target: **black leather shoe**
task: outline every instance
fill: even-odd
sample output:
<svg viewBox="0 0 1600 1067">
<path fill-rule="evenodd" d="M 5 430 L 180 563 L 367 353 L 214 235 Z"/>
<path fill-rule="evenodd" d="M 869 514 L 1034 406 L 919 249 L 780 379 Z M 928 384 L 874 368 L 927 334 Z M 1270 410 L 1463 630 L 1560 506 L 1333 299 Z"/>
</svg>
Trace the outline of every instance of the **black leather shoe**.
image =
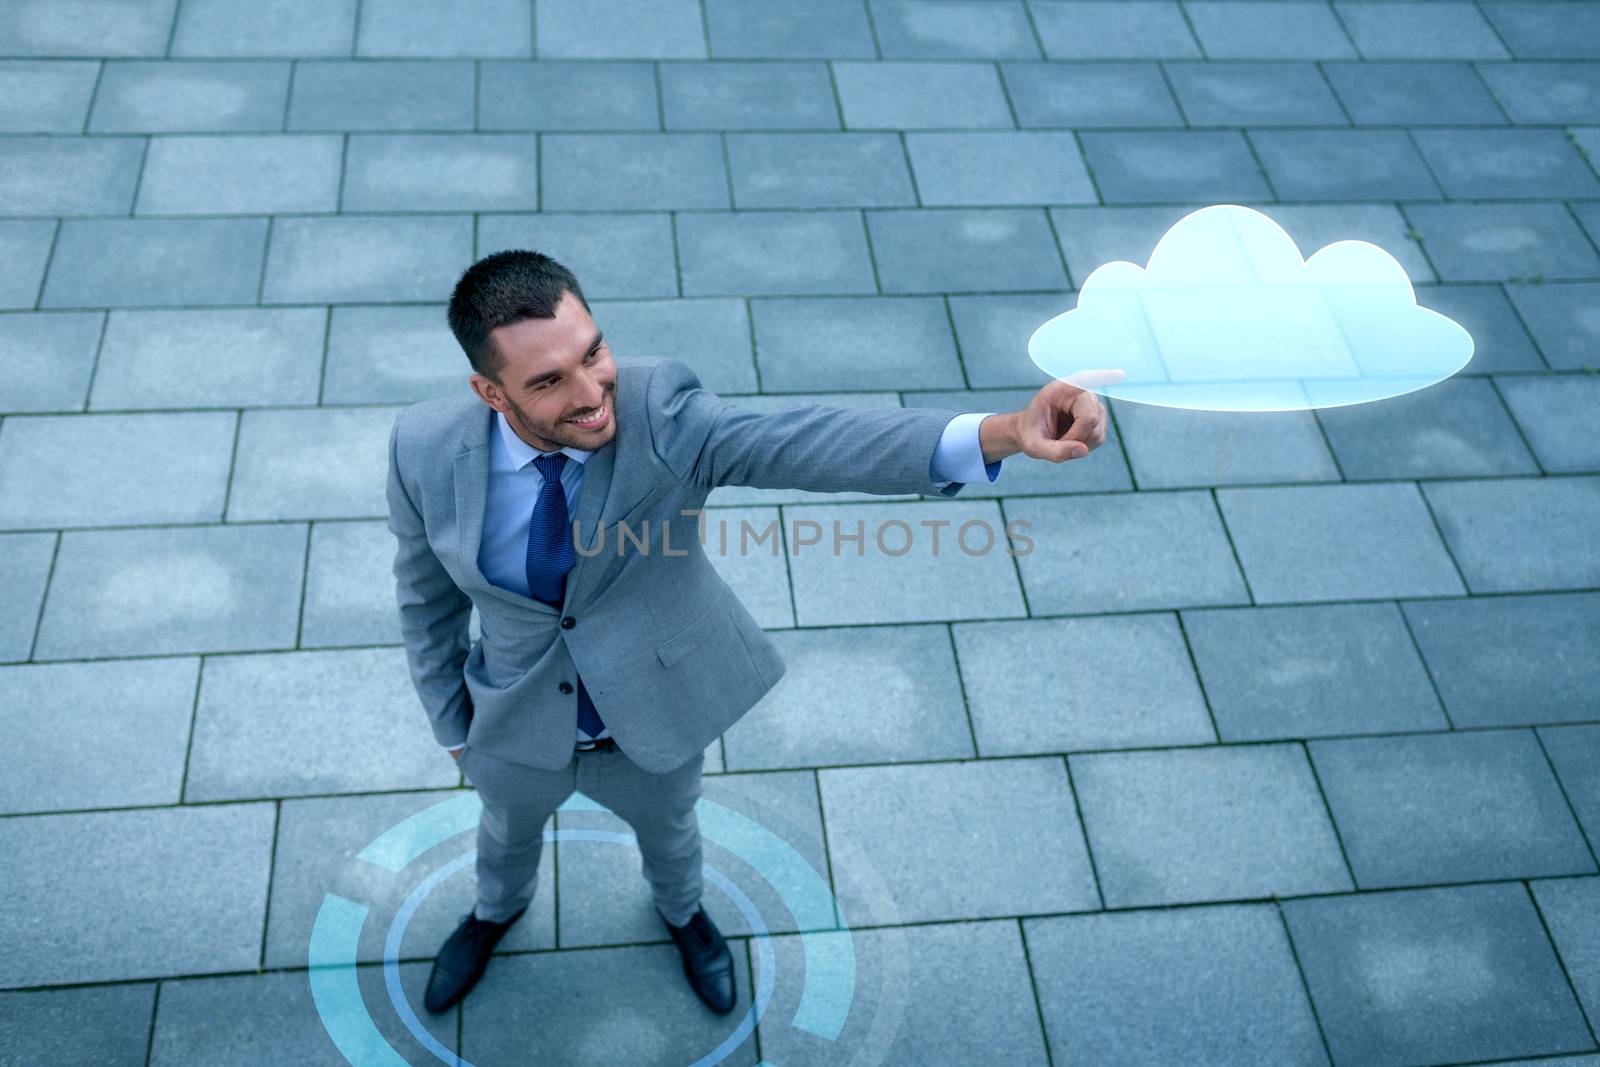
<svg viewBox="0 0 1600 1067">
<path fill-rule="evenodd" d="M 503 922 L 480 920 L 470 911 L 441 947 L 434 962 L 424 997 L 424 1005 L 429 1012 L 437 1013 L 446 1010 L 467 994 L 477 982 L 486 968 L 492 952 L 507 930 L 526 910 L 525 906 Z"/>
<path fill-rule="evenodd" d="M 696 994 L 715 1012 L 725 1014 L 732 1010 L 736 1001 L 732 953 L 720 932 L 700 907 L 684 926 L 674 926 L 663 918 L 682 956 L 685 973 Z"/>
</svg>

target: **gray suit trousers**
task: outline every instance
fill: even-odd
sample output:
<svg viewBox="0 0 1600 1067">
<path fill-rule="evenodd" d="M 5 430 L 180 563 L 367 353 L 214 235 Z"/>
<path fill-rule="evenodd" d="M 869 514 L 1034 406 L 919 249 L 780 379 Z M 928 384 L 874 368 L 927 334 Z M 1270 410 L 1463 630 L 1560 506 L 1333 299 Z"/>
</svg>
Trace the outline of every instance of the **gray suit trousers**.
<svg viewBox="0 0 1600 1067">
<path fill-rule="evenodd" d="M 565 768 L 550 771 L 509 761 L 468 744 L 457 761 L 465 777 L 478 790 L 482 807 L 477 833 L 475 914 L 481 919 L 503 921 L 533 900 L 545 826 L 551 815 L 576 790 L 608 808 L 633 827 L 642 859 L 642 874 L 651 885 L 655 906 L 672 925 L 683 925 L 699 906 L 703 887 L 701 834 L 694 806 L 702 793 L 703 752 L 663 775 L 644 771 L 619 749 L 579 751 Z"/>
</svg>

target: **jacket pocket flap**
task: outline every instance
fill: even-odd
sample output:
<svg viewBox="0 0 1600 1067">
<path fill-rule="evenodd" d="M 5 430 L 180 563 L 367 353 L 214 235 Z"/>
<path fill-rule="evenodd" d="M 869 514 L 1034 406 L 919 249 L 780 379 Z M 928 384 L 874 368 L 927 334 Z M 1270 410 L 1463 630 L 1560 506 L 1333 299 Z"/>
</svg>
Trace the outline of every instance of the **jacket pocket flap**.
<svg viewBox="0 0 1600 1067">
<path fill-rule="evenodd" d="M 706 611 L 672 636 L 657 645 L 656 654 L 663 665 L 671 666 L 700 644 L 725 615 L 720 607 L 715 607 Z"/>
</svg>

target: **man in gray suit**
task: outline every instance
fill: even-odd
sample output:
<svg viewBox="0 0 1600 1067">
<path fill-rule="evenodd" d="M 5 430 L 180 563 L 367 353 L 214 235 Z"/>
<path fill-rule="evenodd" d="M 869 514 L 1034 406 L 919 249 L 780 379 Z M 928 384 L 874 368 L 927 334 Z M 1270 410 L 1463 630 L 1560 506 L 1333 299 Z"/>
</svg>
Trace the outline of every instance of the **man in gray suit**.
<svg viewBox="0 0 1600 1067">
<path fill-rule="evenodd" d="M 696 816 L 704 749 L 780 680 L 786 668 L 774 645 L 703 554 L 699 512 L 713 487 L 728 485 L 951 496 L 980 474 L 993 482 L 1003 457 L 1018 452 L 1056 462 L 1081 457 L 1104 441 L 1104 408 L 1095 394 L 1058 380 L 1044 386 L 1025 409 L 1007 413 L 958 413 L 929 407 L 850 409 L 812 404 L 763 414 L 731 405 L 704 389 L 688 365 L 673 359 L 614 360 L 574 276 L 556 261 L 533 251 L 508 250 L 485 257 L 462 274 L 448 305 L 448 323 L 472 365 L 471 396 L 438 398 L 407 407 L 390 433 L 387 490 L 399 613 L 410 673 L 437 741 L 451 752 L 481 797 L 475 906 L 440 948 L 424 998 L 430 1012 L 454 1005 L 478 981 L 495 946 L 534 896 L 544 823 L 575 789 L 610 809 L 632 825 L 657 910 L 679 949 L 690 985 L 712 1011 L 727 1013 L 736 1001 L 731 952 L 700 904 L 702 856 Z M 469 644 L 469 616 L 477 608 L 482 638 Z"/>
</svg>

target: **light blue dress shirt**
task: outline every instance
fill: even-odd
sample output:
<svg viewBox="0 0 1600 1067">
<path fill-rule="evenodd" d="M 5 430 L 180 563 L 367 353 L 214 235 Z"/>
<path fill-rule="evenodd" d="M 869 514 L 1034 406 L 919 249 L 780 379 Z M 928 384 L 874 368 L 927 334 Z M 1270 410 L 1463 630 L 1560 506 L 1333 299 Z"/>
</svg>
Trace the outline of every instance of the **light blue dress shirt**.
<svg viewBox="0 0 1600 1067">
<path fill-rule="evenodd" d="M 530 596 L 526 573 L 529 521 L 544 479 L 533 459 L 555 453 L 538 451 L 517 435 L 502 413 L 496 412 L 496 444 L 492 452 L 478 566 L 487 580 L 500 587 L 523 596 Z M 944 488 L 954 482 L 996 481 L 1002 461 L 984 464 L 978 426 L 990 412 L 958 414 L 946 425 L 930 463 L 930 480 Z M 592 451 L 568 447 L 557 450 L 576 462 L 564 463 L 561 478 L 570 516 L 576 513 L 585 464 Z M 576 739 L 581 743 L 610 736 L 608 728 L 592 739 L 579 726 Z M 452 753 L 465 746 L 451 746 Z"/>
</svg>

